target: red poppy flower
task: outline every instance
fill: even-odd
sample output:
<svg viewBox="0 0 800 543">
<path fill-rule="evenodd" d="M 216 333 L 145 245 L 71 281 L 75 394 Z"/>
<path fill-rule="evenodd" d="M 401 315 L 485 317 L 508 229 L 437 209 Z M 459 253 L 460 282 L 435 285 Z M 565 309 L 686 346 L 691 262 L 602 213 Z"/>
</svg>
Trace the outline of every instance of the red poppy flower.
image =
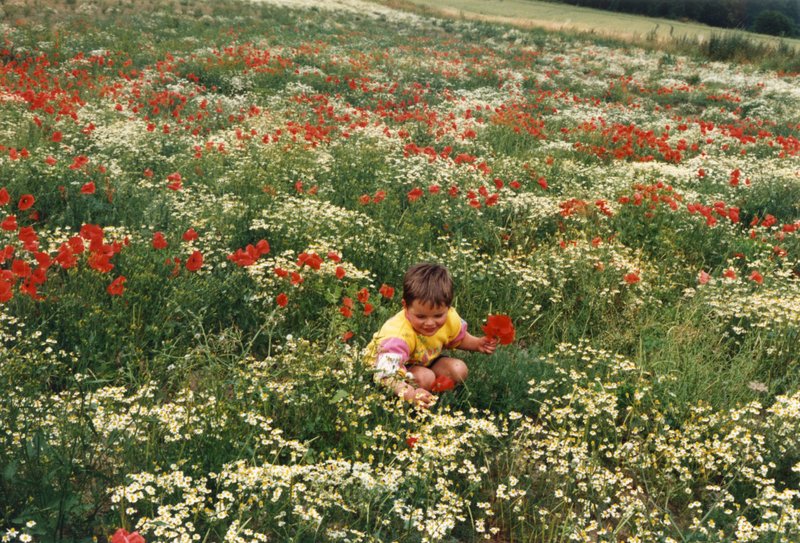
<svg viewBox="0 0 800 543">
<path fill-rule="evenodd" d="M 327 255 L 328 259 L 332 261 L 337 263 L 341 261 L 341 256 L 337 253 L 333 251 L 329 251 Z"/>
<path fill-rule="evenodd" d="M 42 267 L 38 267 L 33 270 L 28 280 L 31 284 L 43 284 L 47 281 L 46 269 Z"/>
<path fill-rule="evenodd" d="M 198 239 L 199 237 L 198 233 L 192 228 L 191 227 L 185 231 L 182 236 L 182 239 L 186 242 L 190 242 Z"/>
<path fill-rule="evenodd" d="M 438 375 L 435 379 L 431 387 L 431 392 L 438 393 L 453 389 L 455 387 L 455 383 L 450 377 L 443 375 Z"/>
<path fill-rule="evenodd" d="M 110 540 L 110 543 L 145 543 L 145 539 L 137 532 L 130 533 L 120 527 L 113 535 Z"/>
<path fill-rule="evenodd" d="M 711 277 L 706 271 L 702 270 L 701 270 L 698 275 L 698 282 L 703 285 L 708 283 Z"/>
<path fill-rule="evenodd" d="M 162 232 L 155 232 L 152 239 L 152 247 L 157 250 L 165 249 L 168 245 L 164 235 Z"/>
<path fill-rule="evenodd" d="M 342 342 L 348 342 L 354 335 L 355 334 L 351 331 L 345 331 L 347 332 L 343 333 L 341 338 Z"/>
<path fill-rule="evenodd" d="M 201 252 L 196 250 L 189 257 L 186 262 L 186 269 L 190 271 L 197 271 L 202 267 L 203 263 L 203 256 Z"/>
<path fill-rule="evenodd" d="M 35 251 L 38 247 L 38 236 L 33 228 L 29 226 L 25 227 L 20 227 L 18 234 L 18 238 L 23 244 L 26 250 Z"/>
<path fill-rule="evenodd" d="M 367 302 L 369 299 L 370 295 L 367 289 L 366 288 L 362 288 L 357 294 L 357 298 L 359 302 L 363 304 Z"/>
<path fill-rule="evenodd" d="M 257 261 L 257 256 L 253 255 L 248 251 L 245 251 L 241 249 L 237 249 L 235 253 L 228 255 L 228 260 L 230 260 L 240 267 L 245 267 L 253 265 Z M 248 245 L 248 247 L 252 247 L 252 245 Z"/>
<path fill-rule="evenodd" d="M 411 436 L 406 439 L 406 443 L 408 447 L 414 449 L 415 445 L 419 440 L 419 438 L 412 436 Z"/>
<path fill-rule="evenodd" d="M 70 246 L 66 243 L 62 243 L 57 256 L 56 255 L 55 261 L 64 269 L 68 269 L 75 266 L 77 263 L 77 259 L 76 259 Z"/>
<path fill-rule="evenodd" d="M 394 295 L 394 288 L 384 283 L 379 289 L 379 293 L 385 298 L 387 299 L 391 299 Z"/>
<path fill-rule="evenodd" d="M 45 299 L 37 293 L 37 284 L 32 277 L 20 285 L 20 292 L 26 294 L 35 300 L 40 301 Z"/>
<path fill-rule="evenodd" d="M 494 314 L 496 315 L 488 315 L 487 322 L 482 329 L 485 335 L 490 338 L 497 338 L 502 345 L 507 345 L 514 341 L 515 333 L 515 329 L 510 317 L 506 315 Z"/>
<path fill-rule="evenodd" d="M 382 190 L 377 190 L 373 197 L 373 203 L 378 203 L 382 202 L 385 198 L 386 196 L 386 192 Z"/>
<path fill-rule="evenodd" d="M 4 206 L 8 204 L 10 200 L 10 197 L 8 192 L 6 188 L 4 188 L 6 187 L 0 188 L 0 206 Z"/>
<path fill-rule="evenodd" d="M 81 168 L 86 165 L 89 161 L 88 157 L 82 155 L 74 157 L 73 162 L 69 167 L 69 169 L 76 170 Z"/>
<path fill-rule="evenodd" d="M 11 300 L 13 296 L 13 283 L 4 279 L 0 278 L 0 303 L 4 303 Z"/>
<path fill-rule="evenodd" d="M 723 276 L 729 279 L 736 279 L 736 277 L 737 277 L 735 272 L 732 268 L 728 268 L 723 272 Z"/>
<path fill-rule="evenodd" d="M 371 202 L 371 198 L 368 194 L 364 194 L 359 197 L 359 203 L 362 205 L 367 205 Z"/>
<path fill-rule="evenodd" d="M 102 273 L 106 273 L 112 270 L 115 266 L 109 261 L 112 255 L 107 252 L 92 252 L 89 257 L 88 262 L 89 267 Z"/>
<path fill-rule="evenodd" d="M 103 236 L 103 229 L 99 225 L 91 224 L 84 224 L 81 228 L 79 233 L 82 238 L 89 240 L 93 240 L 98 239 L 102 242 Z"/>
<path fill-rule="evenodd" d="M 266 240 L 262 239 L 256 243 L 255 248 L 260 256 L 270 253 L 270 245 Z"/>
<path fill-rule="evenodd" d="M 107 287 L 107 291 L 109 295 L 116 296 L 121 296 L 124 291 L 124 283 L 126 282 L 126 278 L 123 276 L 119 276 Z"/>
<path fill-rule="evenodd" d="M 288 276 L 289 272 L 279 267 L 275 267 L 273 271 L 279 277 L 284 278 Z"/>
<path fill-rule="evenodd" d="M 94 194 L 96 190 L 95 182 L 91 181 L 86 183 L 81 187 L 80 192 L 87 195 Z"/>
<path fill-rule="evenodd" d="M 420 198 L 423 194 L 423 192 L 419 187 L 416 187 L 407 193 L 407 195 L 409 202 L 414 202 Z"/>
<path fill-rule="evenodd" d="M 291 283 L 296 286 L 301 284 L 304 280 L 300 274 L 296 272 L 291 272 Z"/>
<path fill-rule="evenodd" d="M 7 245 L 0 253 L 0 264 L 4 263 L 8 259 L 12 258 L 14 254 L 16 249 L 13 245 Z M 0 273 L 2 273 L 2 270 L 0 270 Z"/>
<path fill-rule="evenodd" d="M 53 260 L 48 253 L 42 252 L 35 252 L 34 256 L 37 262 L 41 268 L 45 269 L 49 268 L 52 264 Z"/>
<path fill-rule="evenodd" d="M 276 298 L 276 302 L 278 306 L 282 307 L 286 307 L 288 303 L 288 298 L 286 294 L 284 293 L 280 293 Z"/>
<path fill-rule="evenodd" d="M 537 182 L 540 186 L 542 189 L 547 190 L 549 187 L 547 182 L 545 178 L 544 177 L 540 177 L 537 181 Z"/>
<path fill-rule="evenodd" d="M 35 202 L 35 198 L 30 194 L 25 194 L 21 196 L 18 205 L 19 209 L 23 211 L 28 209 L 33 206 Z"/>
<path fill-rule="evenodd" d="M 759 272 L 754 270 L 751 274 L 750 273 L 749 279 L 759 284 L 763 284 L 763 276 Z"/>
<path fill-rule="evenodd" d="M 368 303 L 364 303 L 363 308 L 363 314 L 366 316 L 370 315 L 374 309 L 372 305 Z"/>
<path fill-rule="evenodd" d="M 58 143 L 62 141 L 63 137 L 63 134 L 59 131 L 54 131 L 51 138 L 52 142 Z"/>
<path fill-rule="evenodd" d="M 337 266 L 335 272 L 336 277 L 340 280 L 344 278 L 346 274 L 346 273 L 345 269 L 340 266 Z"/>
<path fill-rule="evenodd" d="M 0 224 L 1 229 L 7 231 L 16 231 L 18 228 L 18 224 L 16 220 L 16 215 L 10 215 L 3 220 Z"/>
<path fill-rule="evenodd" d="M 352 311 L 351 307 L 343 306 L 339 308 L 339 312 L 346 318 L 351 318 L 352 316 Z"/>
<path fill-rule="evenodd" d="M 77 254 L 81 254 L 85 251 L 85 247 L 83 241 L 83 239 L 79 236 L 74 236 L 69 239 L 67 243 L 68 243 L 72 251 Z"/>
<path fill-rule="evenodd" d="M 315 253 L 309 253 L 303 252 L 298 255 L 297 267 L 302 267 L 307 265 L 313 269 L 319 270 L 321 265 L 323 261 L 321 257 Z"/>
<path fill-rule="evenodd" d="M 628 284 L 634 284 L 640 281 L 640 276 L 635 272 L 631 272 L 627 274 L 626 274 L 623 279 Z"/>
<path fill-rule="evenodd" d="M 14 259 L 12 263 L 11 269 L 12 273 L 18 277 L 23 278 L 30 276 L 31 272 L 31 269 L 28 263 L 22 260 L 18 259 Z"/>
</svg>

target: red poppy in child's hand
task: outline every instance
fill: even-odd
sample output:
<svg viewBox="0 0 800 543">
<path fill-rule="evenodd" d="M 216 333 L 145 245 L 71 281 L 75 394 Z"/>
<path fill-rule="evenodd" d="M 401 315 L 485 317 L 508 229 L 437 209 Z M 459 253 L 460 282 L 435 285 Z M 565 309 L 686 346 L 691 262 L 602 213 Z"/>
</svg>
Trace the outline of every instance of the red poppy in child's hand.
<svg viewBox="0 0 800 543">
<path fill-rule="evenodd" d="M 435 379 L 433 384 L 431 387 L 431 392 L 437 393 L 442 392 L 453 389 L 456 383 L 449 377 L 444 375 L 438 375 Z"/>
<path fill-rule="evenodd" d="M 488 315 L 487 322 L 482 329 L 485 335 L 490 338 L 497 338 L 500 344 L 507 345 L 513 342 L 515 335 L 515 329 L 509 316 L 505 315 Z"/>
</svg>

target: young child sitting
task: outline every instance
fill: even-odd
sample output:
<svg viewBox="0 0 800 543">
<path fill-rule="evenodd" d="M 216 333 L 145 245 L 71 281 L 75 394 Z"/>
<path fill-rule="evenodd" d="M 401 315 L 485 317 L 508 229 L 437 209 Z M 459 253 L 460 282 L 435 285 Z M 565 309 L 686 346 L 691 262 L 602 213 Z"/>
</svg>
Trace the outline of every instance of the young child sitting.
<svg viewBox="0 0 800 543">
<path fill-rule="evenodd" d="M 387 321 L 375 335 L 368 349 L 370 359 L 377 369 L 376 378 L 389 387 L 398 395 L 423 407 L 429 407 L 434 400 L 431 390 L 437 377 L 446 376 L 456 384 L 465 381 L 469 369 L 461 359 L 441 355 L 443 349 L 455 348 L 492 355 L 496 347 L 496 340 L 485 337 L 477 337 L 467 333 L 467 325 L 451 306 L 453 295 L 453 283 L 447 269 L 440 265 L 429 263 L 419 263 L 407 270 L 403 280 L 402 310 Z"/>
</svg>

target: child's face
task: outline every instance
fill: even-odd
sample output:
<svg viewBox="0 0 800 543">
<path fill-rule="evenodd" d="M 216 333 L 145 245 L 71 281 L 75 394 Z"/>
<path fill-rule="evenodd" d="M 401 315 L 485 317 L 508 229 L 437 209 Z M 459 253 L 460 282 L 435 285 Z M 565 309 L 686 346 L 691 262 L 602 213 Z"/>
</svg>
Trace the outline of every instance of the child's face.
<svg viewBox="0 0 800 543">
<path fill-rule="evenodd" d="M 411 304 L 405 306 L 405 316 L 412 326 L 416 333 L 425 336 L 432 336 L 445 324 L 449 307 L 444 305 L 439 305 L 433 306 L 419 300 L 413 300 Z"/>
</svg>

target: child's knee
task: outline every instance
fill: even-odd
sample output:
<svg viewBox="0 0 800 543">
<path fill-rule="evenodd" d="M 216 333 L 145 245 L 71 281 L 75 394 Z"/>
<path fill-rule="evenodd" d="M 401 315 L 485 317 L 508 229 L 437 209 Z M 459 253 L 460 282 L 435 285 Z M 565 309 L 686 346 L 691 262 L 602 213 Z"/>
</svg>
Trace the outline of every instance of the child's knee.
<svg viewBox="0 0 800 543">
<path fill-rule="evenodd" d="M 459 359 L 453 359 L 450 368 L 451 378 L 457 383 L 464 382 L 467 378 L 469 371 L 467 366 L 465 362 Z"/>
</svg>

